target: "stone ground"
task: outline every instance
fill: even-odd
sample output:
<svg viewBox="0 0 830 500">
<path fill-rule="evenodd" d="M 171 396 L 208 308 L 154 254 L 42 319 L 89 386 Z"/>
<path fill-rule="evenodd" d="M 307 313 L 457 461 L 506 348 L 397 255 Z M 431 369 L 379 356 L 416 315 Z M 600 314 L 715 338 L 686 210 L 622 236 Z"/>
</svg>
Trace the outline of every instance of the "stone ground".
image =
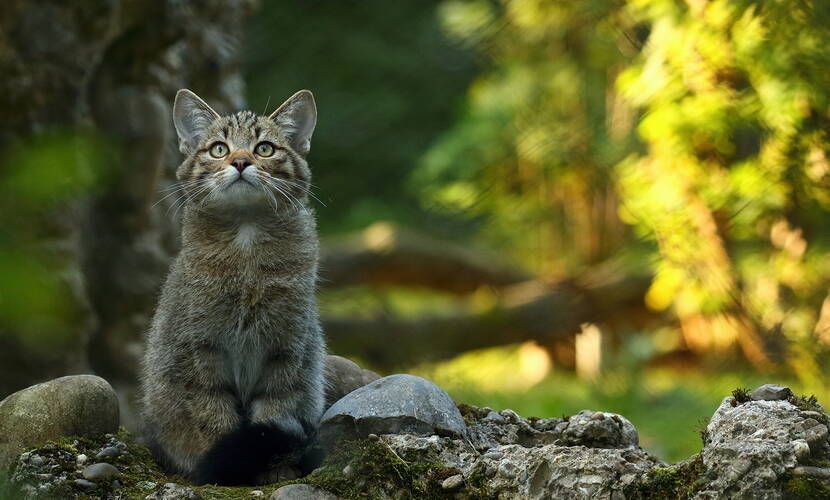
<svg viewBox="0 0 830 500">
<path fill-rule="evenodd" d="M 300 499 L 365 498 L 393 499 L 468 498 L 538 499 L 547 498 L 598 498 L 603 499 L 830 498 L 830 418 L 814 398 L 796 396 L 787 388 L 767 385 L 752 392 L 737 390 L 723 400 L 702 435 L 702 451 L 684 462 L 668 465 L 639 447 L 636 428 L 621 415 L 586 410 L 564 418 L 525 418 L 508 409 L 502 411 L 455 404 L 444 391 L 427 380 L 409 375 L 395 375 L 378 379 L 343 396 L 330 407 L 321 422 L 320 445 L 329 453 L 323 465 L 304 478 L 269 485 L 245 487 L 193 486 L 181 478 L 164 474 L 147 451 L 126 430 L 75 437 L 61 437 L 11 457 L 10 478 L 2 487 L 0 498 L 157 499 L 237 499 L 241 498 Z M 25 404 L 48 404 L 21 393 L 0 402 L 0 429 L 22 428 L 34 421 L 15 417 L 34 413 Z M 25 390 L 62 399 L 55 385 L 88 386 L 90 391 L 107 392 L 102 379 L 67 377 Z M 67 428 L 35 422 L 34 428 L 51 430 Z M 81 411 L 66 418 L 85 418 Z M 72 402 L 62 401 L 62 408 L 72 408 Z"/>
</svg>

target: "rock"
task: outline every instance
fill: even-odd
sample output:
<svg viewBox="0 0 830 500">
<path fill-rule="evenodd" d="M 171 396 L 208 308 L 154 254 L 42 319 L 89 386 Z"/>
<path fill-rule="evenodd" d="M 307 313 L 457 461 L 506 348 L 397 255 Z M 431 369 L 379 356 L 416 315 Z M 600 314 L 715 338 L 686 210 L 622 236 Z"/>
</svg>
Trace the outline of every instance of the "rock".
<svg viewBox="0 0 830 500">
<path fill-rule="evenodd" d="M 441 467 L 457 468 L 463 478 L 477 477 L 486 484 L 486 494 L 480 490 L 478 495 L 490 498 L 528 499 L 573 498 L 622 499 L 626 488 L 634 484 L 661 462 L 640 448 L 619 449 L 593 448 L 582 446 L 561 446 L 556 444 L 528 447 L 517 444 L 498 445 L 492 450 L 498 454 L 482 455 L 471 452 L 469 444 L 460 439 L 434 436 L 427 437 L 410 435 L 386 435 L 379 438 L 406 461 L 436 464 Z M 370 497 L 381 492 L 368 492 Z M 444 489 L 444 481 L 439 484 Z"/>
<path fill-rule="evenodd" d="M 145 500 L 200 500 L 203 498 L 198 493 L 191 488 L 174 483 L 165 483 L 159 490 L 145 497 Z"/>
<path fill-rule="evenodd" d="M 380 378 L 381 376 L 372 371 L 364 369 L 349 359 L 339 356 L 329 354 L 326 358 L 325 373 L 326 385 L 325 408 L 327 409 L 337 401 L 349 393 L 374 381 Z"/>
<path fill-rule="evenodd" d="M 825 413 L 817 411 L 819 407 L 813 402 L 790 396 L 790 400 L 751 400 L 732 407 L 733 398 L 726 397 L 713 416 L 706 429 L 706 443 L 701 455 L 703 465 L 707 471 L 706 477 L 711 479 L 701 486 L 698 496 L 708 498 L 730 497 L 781 498 L 782 484 L 788 477 L 811 470 L 798 465 L 803 462 L 826 463 L 830 458 L 830 441 L 828 431 L 830 420 Z M 765 394 L 782 394 L 780 389 L 765 390 Z"/>
<path fill-rule="evenodd" d="M 269 498 L 269 500 L 335 500 L 338 498 L 333 494 L 311 485 L 303 484 L 293 484 L 279 487 Z"/>
<path fill-rule="evenodd" d="M 106 480 L 116 478 L 121 475 L 120 471 L 114 466 L 108 463 L 97 463 L 88 466 L 83 469 L 83 475 L 85 479 L 93 481 Z"/>
<path fill-rule="evenodd" d="M 756 401 L 763 400 L 769 401 L 786 400 L 793 396 L 792 392 L 788 387 L 771 384 L 765 384 L 752 391 L 749 395 L 751 399 Z"/>
<path fill-rule="evenodd" d="M 264 492 L 261 490 L 252 490 L 250 493 L 251 496 L 256 497 L 262 497 L 264 496 Z"/>
<path fill-rule="evenodd" d="M 82 466 L 86 463 L 88 459 L 87 455 L 83 454 L 79 454 L 76 458 L 76 465 L 78 466 Z"/>
<path fill-rule="evenodd" d="M 58 440 L 65 436 L 91 436 L 117 431 L 119 424 L 119 411 L 117 397 L 111 386 L 102 378 L 90 374 L 63 377 L 32 386 L 12 394 L 0 402 L 0 446 L 0 470 L 6 467 L 26 448 L 36 446 L 50 440 Z"/>
<path fill-rule="evenodd" d="M 320 440 L 326 447 L 331 448 L 337 440 L 344 438 L 361 438 L 371 434 L 399 434 L 404 433 L 426 435 L 435 434 L 457 436 L 464 436 L 466 427 L 463 418 L 449 395 L 433 383 L 420 377 L 406 374 L 400 374 L 384 377 L 354 391 L 339 400 L 324 413 L 319 432 Z"/>
<path fill-rule="evenodd" d="M 96 454 L 96 458 L 112 458 L 120 456 L 126 453 L 123 449 L 116 446 L 109 446 L 104 448 L 100 452 Z"/>
<path fill-rule="evenodd" d="M 595 412 L 588 410 L 584 410 L 566 420 L 568 425 L 562 430 L 562 438 L 568 445 L 581 445 L 596 448 L 619 448 L 636 447 L 639 442 L 638 434 L 632 423 L 620 415 L 604 412 Z"/>
<path fill-rule="evenodd" d="M 464 483 L 464 479 L 461 474 L 457 474 L 447 478 L 443 481 L 441 485 L 443 490 L 451 491 L 457 489 Z"/>
<path fill-rule="evenodd" d="M 97 487 L 95 486 L 97 485 L 93 482 L 85 479 L 76 479 L 72 482 L 77 485 L 85 489 L 89 489 Z"/>
</svg>

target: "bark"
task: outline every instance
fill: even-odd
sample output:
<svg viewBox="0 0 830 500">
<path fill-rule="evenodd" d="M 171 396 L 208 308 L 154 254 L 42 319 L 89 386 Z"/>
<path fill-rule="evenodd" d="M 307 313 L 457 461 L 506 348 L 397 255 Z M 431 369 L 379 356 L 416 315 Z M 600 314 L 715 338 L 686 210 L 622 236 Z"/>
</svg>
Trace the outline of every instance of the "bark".
<svg viewBox="0 0 830 500">
<path fill-rule="evenodd" d="M 146 329 L 158 289 L 177 245 L 175 222 L 165 214 L 169 204 L 152 207 L 160 186 L 170 181 L 179 161 L 169 110 L 177 88 L 192 87 L 222 112 L 244 105 L 236 36 L 245 30 L 228 30 L 228 26 L 243 26 L 243 18 L 256 4 L 251 0 L 206 0 L 197 6 L 173 0 L 123 0 L 64 2 L 41 0 L 9 0 L 0 10 L 0 127 L 0 149 L 29 148 L 40 136 L 90 134 L 103 137 L 112 148 L 106 151 L 107 174 L 87 198 L 64 203 L 27 224 L 50 229 L 44 245 L 57 250 L 53 264 L 72 290 L 73 322 L 58 334 L 72 340 L 59 359 L 27 348 L 15 326 L 0 325 L 0 395 L 51 376 L 95 370 L 112 381 L 131 380 L 138 366 L 142 332 Z M 19 367 L 7 372 L 6 366 Z"/>
</svg>

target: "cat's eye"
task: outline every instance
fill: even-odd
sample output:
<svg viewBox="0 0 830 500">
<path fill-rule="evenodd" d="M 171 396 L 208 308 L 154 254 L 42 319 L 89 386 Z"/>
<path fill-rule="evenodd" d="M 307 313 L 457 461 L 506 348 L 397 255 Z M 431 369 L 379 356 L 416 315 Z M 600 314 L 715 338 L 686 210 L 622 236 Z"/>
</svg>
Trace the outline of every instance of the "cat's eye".
<svg viewBox="0 0 830 500">
<path fill-rule="evenodd" d="M 260 142 L 255 148 L 255 152 L 258 156 L 265 157 L 269 157 L 273 155 L 275 150 L 274 145 L 268 142 Z"/>
<path fill-rule="evenodd" d="M 220 142 L 216 142 L 210 147 L 209 154 L 214 158 L 221 158 L 226 157 L 229 151 L 228 146 L 224 143 Z"/>
</svg>

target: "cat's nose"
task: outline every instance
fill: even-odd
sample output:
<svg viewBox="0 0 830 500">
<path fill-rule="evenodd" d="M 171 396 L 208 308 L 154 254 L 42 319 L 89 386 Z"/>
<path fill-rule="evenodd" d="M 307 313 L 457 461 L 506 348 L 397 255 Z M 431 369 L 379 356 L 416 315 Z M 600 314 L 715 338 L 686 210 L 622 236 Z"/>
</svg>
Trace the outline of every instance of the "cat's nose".
<svg viewBox="0 0 830 500">
<path fill-rule="evenodd" d="M 243 157 L 238 157 L 234 158 L 231 162 L 234 167 L 241 173 L 243 172 L 246 167 L 252 165 L 252 159 L 246 156 L 241 156 Z"/>
</svg>

